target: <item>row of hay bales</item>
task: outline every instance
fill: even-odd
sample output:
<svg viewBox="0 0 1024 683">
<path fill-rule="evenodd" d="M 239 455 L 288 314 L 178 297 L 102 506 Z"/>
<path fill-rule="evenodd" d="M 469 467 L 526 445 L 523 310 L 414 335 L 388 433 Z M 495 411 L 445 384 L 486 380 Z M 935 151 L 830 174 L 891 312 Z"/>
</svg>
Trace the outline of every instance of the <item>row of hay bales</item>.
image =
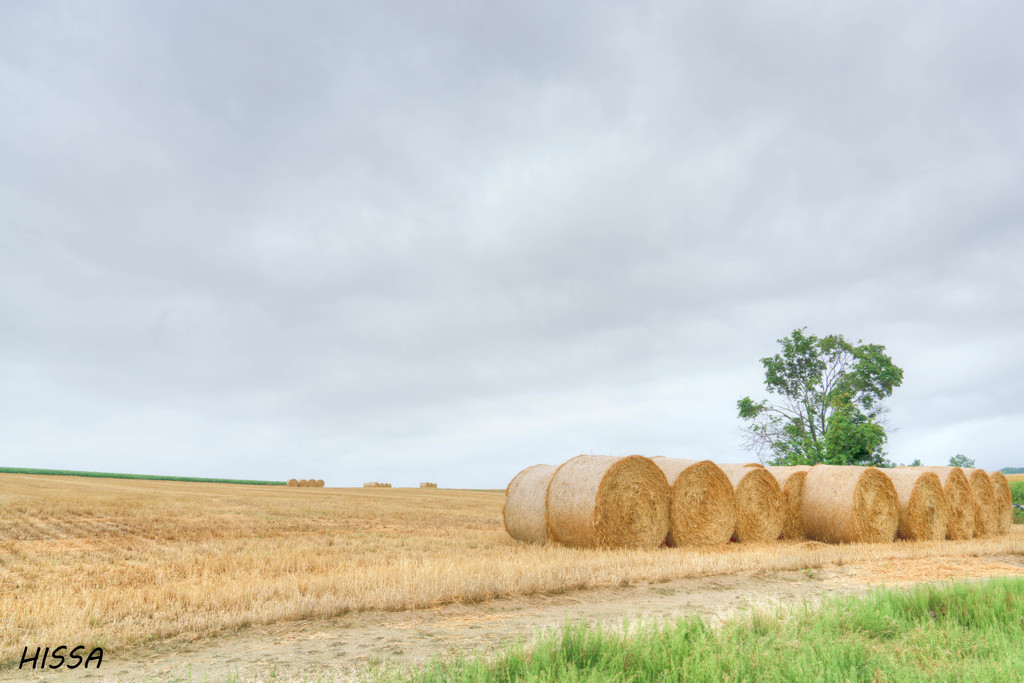
<svg viewBox="0 0 1024 683">
<path fill-rule="evenodd" d="M 303 487 L 322 488 L 325 484 L 323 480 L 316 480 L 312 479 L 306 480 L 289 479 L 287 483 L 288 487 Z"/>
<path fill-rule="evenodd" d="M 1008 483 L 1002 474 L 948 467 L 906 467 L 884 470 L 870 467 L 838 466 L 766 467 L 658 457 L 581 455 L 558 466 L 536 465 L 520 472 L 507 487 L 503 513 L 506 530 L 516 539 L 531 542 L 554 542 L 579 547 L 708 546 L 730 542 L 770 542 L 781 538 L 837 543 L 860 542 L 890 542 L 897 538 L 916 540 L 962 539 L 1008 533 L 1012 518 L 1012 501 Z"/>
<path fill-rule="evenodd" d="M 435 489 L 437 488 L 437 484 L 432 482 L 420 482 L 419 487 L 422 488 L 431 488 Z"/>
<path fill-rule="evenodd" d="M 390 488 L 392 487 L 390 483 L 383 483 L 373 481 L 375 482 L 365 482 L 363 485 L 364 488 L 372 488 L 377 487 L 386 488 Z"/>
</svg>

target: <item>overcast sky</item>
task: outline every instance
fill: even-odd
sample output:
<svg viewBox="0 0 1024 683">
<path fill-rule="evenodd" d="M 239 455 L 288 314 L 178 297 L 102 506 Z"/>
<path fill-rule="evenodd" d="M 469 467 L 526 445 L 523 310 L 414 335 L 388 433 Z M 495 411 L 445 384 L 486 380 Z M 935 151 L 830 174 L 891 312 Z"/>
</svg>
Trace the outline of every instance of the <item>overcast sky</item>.
<svg viewBox="0 0 1024 683">
<path fill-rule="evenodd" d="M 1019 45 L 1024 10 L 1019 3 L 637 3 L 47 2 L 0 3 L 0 465 L 263 479 L 320 478 L 337 487 L 371 481 L 502 488 L 521 467 L 586 453 L 666 455 L 743 462 L 736 399 L 764 396 L 760 362 L 795 327 L 884 345 L 906 376 L 890 400 L 890 458 L 939 465 L 961 452 L 989 469 L 1024 464 L 1024 54 Z"/>
</svg>

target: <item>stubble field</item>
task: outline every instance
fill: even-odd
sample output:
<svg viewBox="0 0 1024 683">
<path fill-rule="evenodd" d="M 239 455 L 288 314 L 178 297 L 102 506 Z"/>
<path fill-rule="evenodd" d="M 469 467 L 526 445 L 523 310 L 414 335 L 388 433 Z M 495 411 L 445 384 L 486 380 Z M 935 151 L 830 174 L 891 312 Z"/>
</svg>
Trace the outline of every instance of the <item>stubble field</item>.
<svg viewBox="0 0 1024 683">
<path fill-rule="evenodd" d="M 589 550 L 519 544 L 506 535 L 502 525 L 503 492 L 402 489 L 317 489 L 0 474 L 0 662 L 14 659 L 24 645 L 76 642 L 118 651 L 157 639 L 195 640 L 242 626 L 332 617 L 355 611 L 410 609 L 525 595 L 554 594 L 582 588 L 608 587 L 692 577 L 802 569 L 890 559 L 1024 554 L 1024 535 L 1017 526 L 1009 536 L 971 541 L 832 546 L 815 543 L 751 545 L 734 544 L 714 549 Z"/>
</svg>

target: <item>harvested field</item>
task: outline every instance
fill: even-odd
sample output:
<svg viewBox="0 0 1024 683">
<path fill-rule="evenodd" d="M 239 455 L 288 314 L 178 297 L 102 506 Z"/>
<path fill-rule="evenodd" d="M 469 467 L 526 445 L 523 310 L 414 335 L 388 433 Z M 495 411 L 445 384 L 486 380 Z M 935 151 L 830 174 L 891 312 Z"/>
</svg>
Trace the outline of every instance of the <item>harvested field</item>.
<svg viewBox="0 0 1024 683">
<path fill-rule="evenodd" d="M 985 539 L 836 545 L 813 543 L 734 544 L 696 549 L 596 550 L 519 543 L 506 534 L 502 521 L 503 491 L 329 488 L 307 496 L 285 486 L 271 487 L 0 474 L 0 657 L 9 662 L 16 643 L 104 643 L 111 660 L 128 646 L 170 640 L 178 645 L 246 625 L 277 624 L 376 610 L 387 611 L 471 603 L 502 597 L 561 594 L 573 590 L 727 574 L 735 575 L 933 557 L 985 557 L 1024 553 L 1024 530 L 1018 525 L 1006 536 Z"/>
</svg>

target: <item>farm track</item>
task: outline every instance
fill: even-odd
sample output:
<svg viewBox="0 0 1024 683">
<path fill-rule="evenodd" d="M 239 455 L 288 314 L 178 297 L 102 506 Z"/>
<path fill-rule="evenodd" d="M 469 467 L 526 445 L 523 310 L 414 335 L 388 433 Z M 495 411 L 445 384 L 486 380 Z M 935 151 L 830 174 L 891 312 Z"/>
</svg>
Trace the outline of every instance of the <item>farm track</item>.
<svg viewBox="0 0 1024 683">
<path fill-rule="evenodd" d="M 350 680 L 382 664 L 399 669 L 421 665 L 434 657 L 460 653 L 491 653 L 519 639 L 528 643 L 540 632 L 558 628 L 567 621 L 597 623 L 615 628 L 623 622 L 665 622 L 696 615 L 713 624 L 750 610 L 815 604 L 829 596 L 862 594 L 880 584 L 905 587 L 925 582 L 1024 575 L 1024 556 L 1011 555 L 987 557 L 945 557 L 869 562 L 810 570 L 702 577 L 611 588 L 576 591 L 560 595 L 535 595 L 489 601 L 473 605 L 449 605 L 432 609 L 360 613 L 327 620 L 313 620 L 252 627 L 199 642 L 168 641 L 119 653 L 105 662 L 101 673 L 80 671 L 73 677 L 79 681 L 186 680 L 223 680 L 236 673 L 244 680 Z M 0 680 L 44 680 L 44 676 L 2 670 Z"/>
</svg>

